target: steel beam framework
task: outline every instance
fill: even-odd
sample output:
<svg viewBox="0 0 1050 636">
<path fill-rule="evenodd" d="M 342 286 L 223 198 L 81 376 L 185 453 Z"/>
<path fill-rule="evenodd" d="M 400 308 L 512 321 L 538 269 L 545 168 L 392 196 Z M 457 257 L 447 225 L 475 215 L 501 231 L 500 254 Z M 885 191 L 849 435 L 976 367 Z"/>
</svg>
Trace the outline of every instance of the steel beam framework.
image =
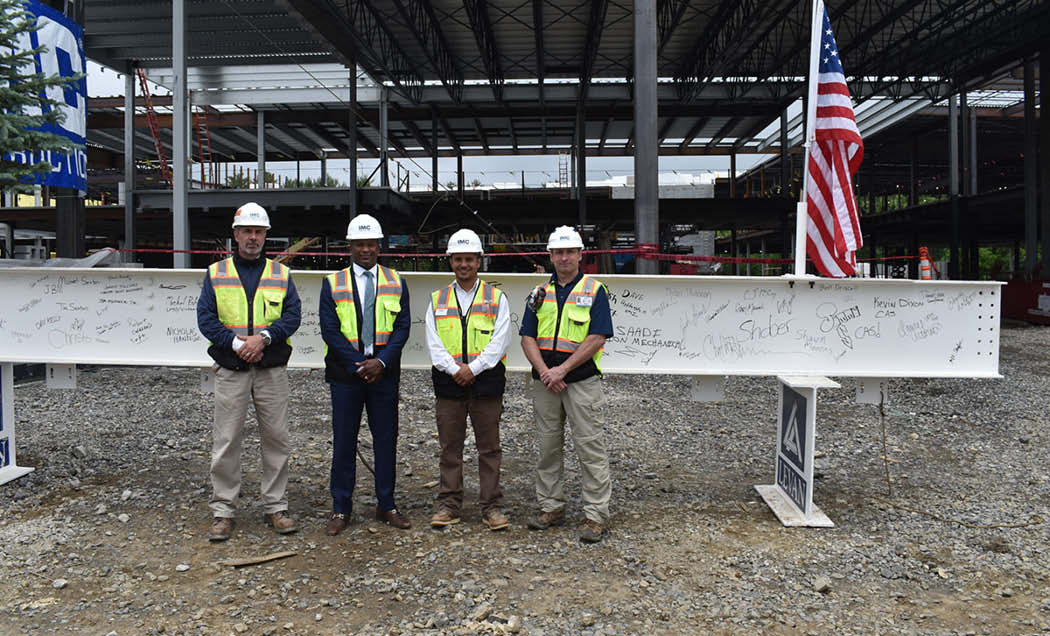
<svg viewBox="0 0 1050 636">
<path fill-rule="evenodd" d="M 498 48 L 489 15 L 487 0 L 464 0 L 464 6 L 467 12 L 481 58 L 487 74 L 494 98 L 498 102 L 503 102 L 502 92 L 505 79 L 500 60 Z"/>
</svg>

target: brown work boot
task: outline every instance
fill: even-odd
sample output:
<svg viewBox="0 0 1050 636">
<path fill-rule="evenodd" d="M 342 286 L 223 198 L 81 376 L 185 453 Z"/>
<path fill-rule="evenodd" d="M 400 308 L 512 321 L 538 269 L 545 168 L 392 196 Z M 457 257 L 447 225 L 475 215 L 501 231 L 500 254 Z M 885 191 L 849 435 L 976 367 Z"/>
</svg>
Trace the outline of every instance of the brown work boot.
<svg viewBox="0 0 1050 636">
<path fill-rule="evenodd" d="M 592 520 L 588 519 L 585 522 L 579 536 L 580 540 L 585 543 L 599 543 L 605 535 L 606 531 L 602 525 Z"/>
<path fill-rule="evenodd" d="M 269 526 L 272 526 L 278 534 L 288 534 L 296 532 L 298 529 L 296 522 L 288 515 L 287 511 L 283 510 L 268 514 L 264 514 L 264 523 Z"/>
<path fill-rule="evenodd" d="M 460 517 L 458 513 L 456 513 L 445 507 L 440 507 L 433 515 L 430 523 L 432 527 L 439 528 L 459 523 L 460 521 Z"/>
<path fill-rule="evenodd" d="M 232 533 L 234 523 L 232 518 L 222 517 L 214 517 L 209 532 L 209 541 L 216 542 L 225 541 L 229 539 Z"/>
<path fill-rule="evenodd" d="M 337 535 L 346 528 L 349 522 L 348 514 L 333 512 L 331 515 L 326 527 L 326 535 L 333 536 Z"/>
<path fill-rule="evenodd" d="M 565 513 L 563 508 L 556 511 L 542 512 L 528 521 L 528 527 L 533 530 L 545 530 L 551 527 L 564 525 L 565 521 Z"/>
<path fill-rule="evenodd" d="M 483 521 L 490 531 L 498 531 L 506 529 L 509 525 L 509 522 L 507 518 L 500 508 L 496 507 L 486 510 L 483 516 Z"/>
<path fill-rule="evenodd" d="M 411 524 L 408 519 L 401 514 L 396 508 L 388 511 L 384 511 L 378 508 L 376 510 L 376 520 L 384 522 L 396 528 L 403 529 L 407 529 L 411 528 Z"/>
</svg>

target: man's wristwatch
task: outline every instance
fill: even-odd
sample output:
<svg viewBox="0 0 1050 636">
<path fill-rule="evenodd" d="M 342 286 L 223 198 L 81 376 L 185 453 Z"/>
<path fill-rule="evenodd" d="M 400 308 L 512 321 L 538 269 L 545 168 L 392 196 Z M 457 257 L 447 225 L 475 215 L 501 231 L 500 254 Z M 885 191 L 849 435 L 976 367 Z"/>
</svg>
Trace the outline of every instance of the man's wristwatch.
<svg viewBox="0 0 1050 636">
<path fill-rule="evenodd" d="M 263 331 L 259 333 L 263 341 L 265 346 L 270 346 L 272 339 L 268 331 Z"/>
</svg>

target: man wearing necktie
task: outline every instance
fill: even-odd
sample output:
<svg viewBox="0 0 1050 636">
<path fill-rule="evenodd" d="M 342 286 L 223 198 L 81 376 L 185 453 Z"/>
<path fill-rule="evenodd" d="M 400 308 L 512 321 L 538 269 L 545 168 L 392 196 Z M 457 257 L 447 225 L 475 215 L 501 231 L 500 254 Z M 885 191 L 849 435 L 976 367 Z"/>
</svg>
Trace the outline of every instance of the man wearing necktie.
<svg viewBox="0 0 1050 636">
<path fill-rule="evenodd" d="M 330 483 L 333 506 L 326 533 L 336 536 L 348 525 L 356 476 L 357 439 L 363 410 L 367 409 L 369 428 L 372 436 L 375 468 L 376 519 L 402 529 L 410 528 L 410 523 L 398 510 L 394 500 L 400 364 L 401 351 L 408 338 L 410 327 L 409 294 L 407 286 L 397 271 L 378 265 L 379 241 L 383 236 L 378 220 L 362 213 L 350 222 L 347 233 L 353 265 L 323 279 L 319 308 L 321 335 L 326 344 L 325 379 L 329 383 L 332 402 L 333 450 Z"/>
</svg>

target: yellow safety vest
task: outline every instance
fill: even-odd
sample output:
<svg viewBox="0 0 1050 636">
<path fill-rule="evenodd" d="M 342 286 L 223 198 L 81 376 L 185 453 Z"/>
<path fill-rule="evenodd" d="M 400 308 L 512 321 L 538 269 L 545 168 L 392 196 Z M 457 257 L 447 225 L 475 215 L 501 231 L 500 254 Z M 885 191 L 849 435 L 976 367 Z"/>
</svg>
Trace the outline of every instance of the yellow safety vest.
<svg viewBox="0 0 1050 636">
<path fill-rule="evenodd" d="M 571 354 L 576 351 L 587 336 L 591 319 L 590 313 L 597 291 L 602 285 L 598 280 L 584 275 L 573 288 L 563 305 L 560 323 L 558 319 L 558 307 L 555 283 L 552 281 L 547 284 L 545 298 L 537 314 L 537 343 L 540 351 L 557 351 Z M 593 355 L 593 360 L 600 373 L 600 362 L 604 346 Z"/>
<path fill-rule="evenodd" d="M 392 332 L 394 322 L 401 309 L 402 282 L 398 271 L 378 265 L 379 274 L 376 283 L 375 324 L 375 348 L 386 345 Z M 340 325 L 340 330 L 351 346 L 360 350 L 359 334 L 353 289 L 353 271 L 352 266 L 327 276 Z"/>
<path fill-rule="evenodd" d="M 502 291 L 481 281 L 467 315 L 465 334 L 455 290 L 457 283 L 453 283 L 447 287 L 434 291 L 432 295 L 432 307 L 437 335 L 449 354 L 458 361 L 468 363 L 476 359 L 492 339 L 499 307 Z M 506 363 L 506 354 L 501 361 Z"/>
<path fill-rule="evenodd" d="M 290 269 L 280 263 L 267 259 L 264 266 L 252 304 L 251 325 L 249 321 L 248 301 L 232 257 L 211 265 L 208 270 L 215 296 L 219 321 L 239 336 L 246 337 L 254 334 L 281 318 L 284 299 L 287 292 Z"/>
</svg>

